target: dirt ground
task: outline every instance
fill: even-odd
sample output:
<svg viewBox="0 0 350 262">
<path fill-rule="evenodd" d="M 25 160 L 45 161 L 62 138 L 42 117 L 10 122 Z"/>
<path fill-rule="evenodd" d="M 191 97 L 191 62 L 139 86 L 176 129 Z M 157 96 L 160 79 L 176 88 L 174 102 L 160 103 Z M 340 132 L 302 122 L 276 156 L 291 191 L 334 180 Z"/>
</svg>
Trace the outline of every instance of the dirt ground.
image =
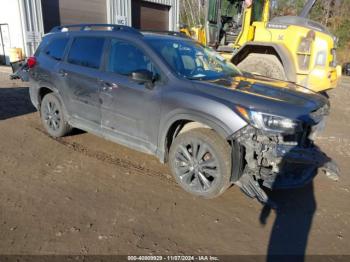
<svg viewBox="0 0 350 262">
<path fill-rule="evenodd" d="M 9 81 L 6 73 L 0 73 L 0 254 L 151 254 L 173 255 L 206 254 L 210 255 L 239 254 L 341 254 L 350 254 L 350 89 L 350 78 L 343 78 L 340 87 L 330 93 L 332 111 L 325 131 L 317 141 L 318 145 L 339 164 L 341 171 L 341 181 L 333 182 L 320 172 L 312 184 L 300 189 L 273 192 L 271 196 L 281 207 L 276 211 L 265 209 L 257 202 L 246 197 L 237 187 L 233 187 L 216 200 L 204 200 L 191 196 L 176 185 L 167 167 L 159 163 L 156 158 L 130 150 L 87 133 L 78 132 L 59 140 L 52 139 L 43 132 L 38 115 L 30 103 L 27 85 L 19 81 Z"/>
</svg>

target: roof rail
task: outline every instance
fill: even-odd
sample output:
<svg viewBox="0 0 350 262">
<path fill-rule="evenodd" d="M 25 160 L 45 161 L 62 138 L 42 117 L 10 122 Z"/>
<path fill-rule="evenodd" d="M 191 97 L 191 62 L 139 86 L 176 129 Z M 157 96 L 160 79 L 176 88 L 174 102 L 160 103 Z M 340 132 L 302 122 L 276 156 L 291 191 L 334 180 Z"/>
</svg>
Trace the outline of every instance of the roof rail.
<svg viewBox="0 0 350 262">
<path fill-rule="evenodd" d="M 147 33 L 151 33 L 162 34 L 167 35 L 180 37 L 187 38 L 192 38 L 190 37 L 184 33 L 183 32 L 173 31 L 166 31 L 150 30 L 142 30 L 141 32 Z"/>
<path fill-rule="evenodd" d="M 90 28 L 95 27 L 110 27 L 112 31 L 123 31 L 131 33 L 134 33 L 142 36 L 142 35 L 139 30 L 136 29 L 132 27 L 122 25 L 112 24 L 74 24 L 70 25 L 67 25 L 57 26 L 53 28 L 52 27 L 51 33 L 56 32 L 62 32 L 65 30 L 69 31 L 69 28 L 81 28 L 78 30 L 83 31 L 93 30 Z"/>
</svg>

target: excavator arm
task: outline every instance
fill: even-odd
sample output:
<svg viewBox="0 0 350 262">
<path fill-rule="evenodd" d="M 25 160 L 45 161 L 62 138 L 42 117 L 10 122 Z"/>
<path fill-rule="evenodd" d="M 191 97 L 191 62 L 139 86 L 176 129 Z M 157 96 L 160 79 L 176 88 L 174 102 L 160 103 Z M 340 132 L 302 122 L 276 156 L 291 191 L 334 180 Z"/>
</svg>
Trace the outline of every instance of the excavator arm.
<svg viewBox="0 0 350 262">
<path fill-rule="evenodd" d="M 299 16 L 305 18 L 307 18 L 309 16 L 310 12 L 312 9 L 317 0 L 308 0 L 308 1 L 305 5 L 302 11 Z"/>
</svg>

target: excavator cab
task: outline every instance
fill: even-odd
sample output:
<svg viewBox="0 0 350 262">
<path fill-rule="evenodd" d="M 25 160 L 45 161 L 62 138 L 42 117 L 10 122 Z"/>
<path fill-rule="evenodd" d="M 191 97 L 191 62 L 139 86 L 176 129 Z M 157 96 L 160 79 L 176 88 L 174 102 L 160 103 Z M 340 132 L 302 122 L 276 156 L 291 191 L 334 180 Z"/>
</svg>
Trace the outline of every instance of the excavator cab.
<svg viewBox="0 0 350 262">
<path fill-rule="evenodd" d="M 225 44 L 226 32 L 233 31 L 240 32 L 241 22 L 241 13 L 242 15 L 241 5 L 242 1 L 240 0 L 223 1 L 219 0 L 209 0 L 208 5 L 207 22 L 206 27 L 208 38 L 208 45 L 212 47 L 219 47 L 220 43 L 224 38 L 224 42 L 221 44 Z"/>
<path fill-rule="evenodd" d="M 245 0 L 209 0 L 206 29 L 208 37 L 207 42 L 209 46 L 218 48 L 230 45 L 234 47 L 239 36 L 246 41 L 252 40 L 253 34 L 249 33 L 251 25 L 255 22 L 267 22 L 269 18 L 270 8 L 270 0 L 256 0 L 252 1 L 252 5 L 248 8 Z"/>
<path fill-rule="evenodd" d="M 205 30 L 206 40 L 205 44 L 216 49 L 221 55 L 244 71 L 277 79 L 293 82 L 317 92 L 323 92 L 336 87 L 340 76 L 336 61 L 337 38 L 324 26 L 307 18 L 316 0 L 308 0 L 299 16 L 292 15 L 271 17 L 277 6 L 277 1 L 263 0 L 208 0 L 207 15 Z"/>
</svg>

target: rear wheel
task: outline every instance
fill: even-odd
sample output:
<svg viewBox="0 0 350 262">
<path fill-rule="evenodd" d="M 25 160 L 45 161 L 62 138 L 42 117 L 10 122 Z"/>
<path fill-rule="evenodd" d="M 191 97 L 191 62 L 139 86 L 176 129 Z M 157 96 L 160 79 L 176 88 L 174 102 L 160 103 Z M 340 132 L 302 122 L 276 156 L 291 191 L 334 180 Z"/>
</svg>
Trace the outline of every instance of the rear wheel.
<svg viewBox="0 0 350 262">
<path fill-rule="evenodd" d="M 238 64 L 238 68 L 244 71 L 254 74 L 256 74 L 276 79 L 283 80 L 287 80 L 287 78 L 282 64 L 276 56 L 267 54 L 256 54 L 252 53 L 254 54 L 249 54 L 243 61 Z"/>
<path fill-rule="evenodd" d="M 232 184 L 230 180 L 231 176 L 231 149 L 228 143 L 212 130 L 204 128 L 197 128 L 184 133 L 176 137 L 170 149 L 169 157 L 170 167 L 175 178 L 178 183 L 183 189 L 192 194 L 206 198 L 214 198 L 220 195 Z"/>
<path fill-rule="evenodd" d="M 44 126 L 49 135 L 53 137 L 60 137 L 64 136 L 70 132 L 72 128 L 71 127 L 66 120 L 64 114 L 61 101 L 54 93 L 50 93 L 45 95 L 42 101 L 40 109 L 41 113 L 41 119 Z"/>
</svg>

